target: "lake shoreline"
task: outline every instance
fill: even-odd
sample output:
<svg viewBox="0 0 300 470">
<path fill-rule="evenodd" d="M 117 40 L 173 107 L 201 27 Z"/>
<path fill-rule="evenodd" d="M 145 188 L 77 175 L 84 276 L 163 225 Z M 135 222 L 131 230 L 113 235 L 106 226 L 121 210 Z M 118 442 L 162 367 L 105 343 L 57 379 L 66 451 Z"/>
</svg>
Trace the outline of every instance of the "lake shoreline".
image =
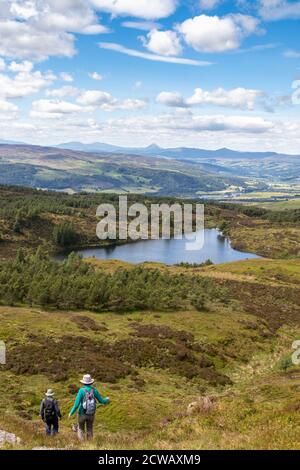
<svg viewBox="0 0 300 470">
<path fill-rule="evenodd" d="M 260 255 L 235 249 L 228 237 L 222 234 L 220 230 L 216 228 L 204 229 L 205 242 L 201 249 L 192 251 L 186 249 L 185 243 L 189 241 L 184 236 L 180 239 L 171 238 L 170 240 L 161 239 L 155 240 L 123 240 L 114 241 L 101 246 L 93 244 L 91 246 L 77 247 L 62 252 L 56 253 L 55 258 L 59 261 L 63 261 L 70 253 L 74 252 L 83 256 L 83 258 L 94 258 L 102 260 L 114 259 L 131 263 L 136 264 L 147 262 L 156 262 L 168 265 L 174 265 L 182 263 L 202 263 L 210 260 L 215 264 L 222 264 L 228 262 L 237 261 L 243 259 L 251 259 L 260 258 Z M 133 249 L 133 243 L 136 248 Z"/>
</svg>

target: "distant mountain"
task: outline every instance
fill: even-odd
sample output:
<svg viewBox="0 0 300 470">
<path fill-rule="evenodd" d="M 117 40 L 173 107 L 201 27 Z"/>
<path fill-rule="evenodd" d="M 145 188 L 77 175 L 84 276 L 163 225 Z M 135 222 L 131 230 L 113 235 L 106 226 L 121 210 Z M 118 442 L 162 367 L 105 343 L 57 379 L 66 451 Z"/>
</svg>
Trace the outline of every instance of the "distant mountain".
<svg viewBox="0 0 300 470">
<path fill-rule="evenodd" d="M 17 141 L 3 140 L 0 139 L 0 145 L 24 145 L 24 143 L 22 142 Z"/>
<path fill-rule="evenodd" d="M 126 192 L 190 197 L 199 194 L 221 191 L 238 192 L 242 189 L 246 191 L 253 190 L 260 191 L 269 190 L 272 183 L 283 183 L 300 187 L 300 156 L 283 155 L 272 152 L 239 152 L 228 149 L 210 150 L 187 148 L 164 149 L 154 144 L 144 148 L 126 148 L 100 143 L 86 145 L 78 142 L 72 142 L 58 147 L 33 146 L 19 143 L 14 145 L 0 143 L 0 184 L 12 184 L 58 190 Z"/>
<path fill-rule="evenodd" d="M 58 148 L 68 150 L 68 149 L 76 151 L 89 152 L 105 152 L 120 153 L 124 153 L 124 149 L 121 147 L 116 146 L 108 144 L 102 143 L 85 144 L 78 142 L 68 142 L 70 143 L 61 144 L 56 146 L 56 148 Z"/>
<path fill-rule="evenodd" d="M 0 145 L 0 184 L 17 185 L 64 191 L 106 191 L 122 193 L 144 193 L 171 196 L 193 197 L 199 192 L 223 191 L 233 187 L 244 187 L 245 181 L 233 170 L 228 171 L 216 165 L 186 161 L 173 160 L 150 155 L 159 148 L 151 146 L 144 150 L 145 155 L 139 155 L 128 150 L 124 152 L 111 151 L 111 146 L 103 146 L 104 150 L 85 152 L 78 150 L 84 144 L 72 143 L 76 150 L 69 149 L 26 145 Z M 262 190 L 265 185 L 259 186 Z"/>
<path fill-rule="evenodd" d="M 234 159 L 264 159 L 281 155 L 275 152 L 251 152 L 237 151 L 225 148 L 214 150 L 201 149 L 184 147 L 172 148 L 162 148 L 155 144 L 153 144 L 147 147 L 122 147 L 98 142 L 91 144 L 84 144 L 77 142 L 70 142 L 56 146 L 59 148 L 83 151 L 88 152 L 107 152 L 133 154 L 145 156 L 152 156 L 179 159 L 183 160 L 193 158 L 211 158 Z"/>
</svg>

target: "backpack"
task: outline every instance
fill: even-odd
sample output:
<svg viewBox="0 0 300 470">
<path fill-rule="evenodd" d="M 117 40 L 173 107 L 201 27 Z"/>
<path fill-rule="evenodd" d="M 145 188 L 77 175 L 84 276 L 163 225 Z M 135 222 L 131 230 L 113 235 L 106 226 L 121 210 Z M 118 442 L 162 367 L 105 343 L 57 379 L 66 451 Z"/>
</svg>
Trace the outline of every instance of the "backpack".
<svg viewBox="0 0 300 470">
<path fill-rule="evenodd" d="M 56 412 L 55 407 L 54 400 L 46 399 L 44 402 L 44 415 L 46 420 L 50 420 L 56 416 Z"/>
<path fill-rule="evenodd" d="M 95 414 L 96 410 L 96 400 L 94 394 L 94 390 L 92 389 L 91 391 L 85 390 L 84 389 L 85 395 L 85 397 L 82 404 L 84 412 L 87 416 L 92 416 Z"/>
</svg>

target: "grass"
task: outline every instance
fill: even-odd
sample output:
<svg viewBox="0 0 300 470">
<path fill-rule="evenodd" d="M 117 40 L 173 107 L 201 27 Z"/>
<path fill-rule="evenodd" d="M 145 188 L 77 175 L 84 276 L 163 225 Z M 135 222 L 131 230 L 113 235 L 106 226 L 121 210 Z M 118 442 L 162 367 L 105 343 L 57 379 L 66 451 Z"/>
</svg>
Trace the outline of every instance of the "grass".
<svg viewBox="0 0 300 470">
<path fill-rule="evenodd" d="M 102 449 L 299 449 L 300 433 L 299 401 L 300 369 L 294 369 L 289 360 L 293 341 L 300 338 L 300 323 L 297 314 L 297 298 L 291 298 L 299 292 L 300 265 L 298 260 L 253 260 L 192 269 L 159 266 L 172 273 L 186 271 L 189 275 L 212 276 L 219 285 L 230 285 L 228 297 L 224 301 L 211 302 L 208 311 L 152 312 L 133 312 L 125 314 L 45 311 L 37 308 L 0 307 L 0 338 L 6 341 L 8 349 L 8 359 L 19 347 L 23 348 L 23 362 L 28 361 L 28 372 L 17 371 L 8 361 L 8 368 L 0 367 L 0 393 L 7 398 L 0 403 L 0 428 L 17 434 L 22 440 L 21 448 L 44 447 Z M 139 362 L 134 355 L 120 356 L 121 364 L 129 366 L 131 371 L 116 381 L 98 380 L 97 385 L 103 394 L 111 397 L 111 405 L 98 408 L 94 442 L 79 445 L 67 417 L 75 396 L 80 376 L 85 370 L 78 368 L 77 359 L 66 372 L 66 377 L 54 379 L 50 372 L 47 356 L 35 359 L 35 372 L 29 370 L 33 355 L 26 355 L 46 337 L 53 345 L 62 364 L 70 351 L 63 346 L 67 336 L 78 342 L 89 340 L 90 349 L 80 348 L 79 353 L 86 357 L 84 364 L 88 364 L 95 344 L 103 342 L 117 355 L 121 343 L 133 348 L 136 341 L 140 342 L 140 355 L 145 345 L 161 344 L 165 348 L 162 357 L 175 346 L 175 352 L 184 351 L 176 369 L 158 365 L 155 359 Z M 63 411 L 60 435 L 52 441 L 46 440 L 43 434 L 43 427 L 38 415 L 39 403 L 48 387 L 55 389 Z M 181 361 L 194 350 L 192 344 L 198 345 L 194 353 L 198 359 L 205 356 L 215 371 L 231 379 L 226 386 L 216 385 L 207 375 L 188 377 L 180 372 Z M 187 405 L 202 395 L 216 396 L 216 407 L 207 414 L 190 416 L 186 414 Z M 252 286 L 259 287 L 256 300 L 261 309 L 247 308 L 247 292 L 251 293 Z M 268 310 L 262 300 L 272 288 L 281 290 L 282 303 L 272 295 Z M 111 270 L 118 269 L 119 262 L 103 262 L 92 260 L 98 269 Z M 286 308 L 286 317 L 281 317 L 281 308 Z M 184 343 L 180 332 L 189 335 Z M 237 292 L 244 292 L 245 304 Z M 47 348 L 48 358 L 51 357 L 52 346 Z M 274 323 L 274 315 L 279 322 Z"/>
<path fill-rule="evenodd" d="M 287 210 L 300 209 L 300 198 L 296 199 L 292 199 L 283 201 L 277 201 L 266 203 L 259 203 L 255 204 L 259 206 L 269 210 L 276 211 L 283 211 Z"/>
</svg>

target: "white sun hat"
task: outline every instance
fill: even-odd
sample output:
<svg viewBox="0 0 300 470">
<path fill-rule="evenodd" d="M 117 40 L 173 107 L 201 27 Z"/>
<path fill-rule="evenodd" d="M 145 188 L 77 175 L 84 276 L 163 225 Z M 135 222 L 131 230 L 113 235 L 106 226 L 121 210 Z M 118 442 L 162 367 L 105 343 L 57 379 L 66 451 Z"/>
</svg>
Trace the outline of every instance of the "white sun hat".
<svg viewBox="0 0 300 470">
<path fill-rule="evenodd" d="M 90 385 L 94 383 L 94 379 L 92 378 L 90 374 L 85 374 L 87 375 L 84 375 L 82 380 L 80 380 L 81 383 L 85 385 Z"/>
</svg>

